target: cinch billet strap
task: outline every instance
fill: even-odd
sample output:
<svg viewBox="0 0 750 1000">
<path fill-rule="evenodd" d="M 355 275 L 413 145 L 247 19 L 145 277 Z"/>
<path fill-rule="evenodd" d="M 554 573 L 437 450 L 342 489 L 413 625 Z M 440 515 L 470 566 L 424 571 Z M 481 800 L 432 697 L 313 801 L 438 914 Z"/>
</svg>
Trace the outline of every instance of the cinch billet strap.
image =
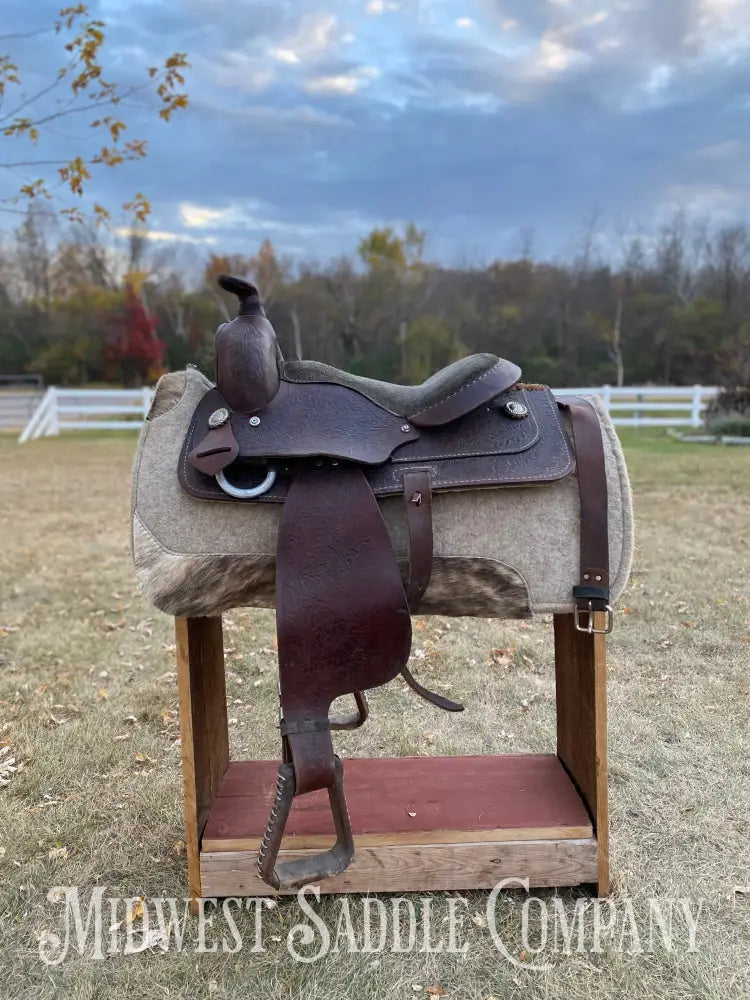
<svg viewBox="0 0 750 1000">
<path fill-rule="evenodd" d="M 608 491 L 601 426 L 596 411 L 587 400 L 577 397 L 559 397 L 557 403 L 570 414 L 575 449 L 580 500 L 580 577 L 578 585 L 573 588 L 573 596 L 580 611 L 608 611 L 610 598 L 608 515 Z"/>
</svg>

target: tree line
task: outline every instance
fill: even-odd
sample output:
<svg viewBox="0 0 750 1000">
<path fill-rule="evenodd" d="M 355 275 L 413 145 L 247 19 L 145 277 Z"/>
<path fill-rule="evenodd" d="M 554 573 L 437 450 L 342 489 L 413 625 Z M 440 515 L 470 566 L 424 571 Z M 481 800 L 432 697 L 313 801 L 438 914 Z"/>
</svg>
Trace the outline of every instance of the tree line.
<svg viewBox="0 0 750 1000">
<path fill-rule="evenodd" d="M 589 225 L 566 260 L 535 260 L 528 241 L 515 257 L 481 265 L 447 266 L 427 259 L 426 234 L 414 225 L 373 229 L 350 253 L 332 261 L 291 263 L 266 240 L 250 255 L 211 253 L 201 260 L 195 252 L 162 245 L 135 228 L 125 241 L 112 242 L 101 227 L 80 224 L 64 229 L 32 206 L 20 225 L 0 245 L 0 374 L 40 373 L 48 384 L 73 385 L 108 382 L 134 386 L 153 382 L 162 372 L 194 364 L 212 376 L 215 327 L 235 314 L 235 300 L 217 287 L 216 276 L 224 272 L 249 277 L 257 284 L 286 356 L 312 358 L 370 377 L 408 383 L 419 382 L 444 365 L 469 353 L 489 351 L 520 364 L 526 380 L 560 386 L 640 383 L 746 385 L 750 382 L 750 229 L 743 223 L 714 226 L 677 215 L 653 235 L 616 238 Z"/>
</svg>

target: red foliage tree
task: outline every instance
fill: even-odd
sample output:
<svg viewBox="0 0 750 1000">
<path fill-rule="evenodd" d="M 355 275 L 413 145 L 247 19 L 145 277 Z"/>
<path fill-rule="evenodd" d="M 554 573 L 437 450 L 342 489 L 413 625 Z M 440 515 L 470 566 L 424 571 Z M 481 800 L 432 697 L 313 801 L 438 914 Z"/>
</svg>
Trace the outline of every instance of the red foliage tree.
<svg viewBox="0 0 750 1000">
<path fill-rule="evenodd" d="M 126 288 L 124 311 L 113 323 L 114 328 L 108 347 L 108 360 L 119 367 L 123 383 L 125 386 L 140 385 L 147 381 L 152 380 L 163 370 L 162 366 L 166 345 L 158 336 L 156 319 L 150 316 L 131 283 Z"/>
</svg>

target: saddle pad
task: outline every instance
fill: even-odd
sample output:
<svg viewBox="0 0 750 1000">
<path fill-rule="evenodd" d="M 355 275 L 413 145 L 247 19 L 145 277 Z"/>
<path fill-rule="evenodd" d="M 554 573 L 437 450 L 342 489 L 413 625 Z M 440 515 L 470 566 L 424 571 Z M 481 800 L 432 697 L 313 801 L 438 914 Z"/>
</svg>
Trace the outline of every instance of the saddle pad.
<svg viewBox="0 0 750 1000">
<path fill-rule="evenodd" d="M 481 459 L 466 455 L 445 460 L 445 469 L 460 470 L 453 478 L 464 483 L 445 483 L 433 496 L 434 558 L 432 575 L 418 613 L 513 618 L 539 613 L 573 611 L 571 588 L 578 582 L 580 501 L 577 481 L 571 459 L 567 418 L 560 419 L 549 393 L 526 389 L 522 398 L 530 404 L 531 416 L 523 421 L 496 421 L 510 435 L 494 445 L 498 464 L 532 460 L 535 428 L 549 435 L 552 417 L 567 443 L 555 448 L 550 468 L 533 458 L 535 481 L 514 481 L 508 465 L 501 488 L 471 481 L 468 465 Z M 146 597 L 160 610 L 176 616 L 211 616 L 238 606 L 273 607 L 275 599 L 275 556 L 282 505 L 278 502 L 225 502 L 225 495 L 200 498 L 187 493 L 178 476 L 181 454 L 198 406 L 214 387 L 196 368 L 164 375 L 157 387 L 152 408 L 142 429 L 133 470 L 132 507 L 132 540 L 137 579 Z M 592 397 L 602 431 L 607 482 L 611 597 L 615 603 L 627 582 L 632 552 L 632 509 L 628 478 L 617 435 L 599 399 Z M 377 484 L 378 500 L 398 562 L 406 574 L 408 545 L 404 501 L 387 481 Z M 386 470 L 370 469 L 370 475 L 399 475 L 410 468 L 410 461 L 387 463 Z M 402 458 L 413 445 L 407 444 L 393 455 Z M 419 447 L 434 439 L 421 431 Z M 242 473 L 235 473 L 236 461 L 229 472 L 241 482 Z M 421 459 L 421 466 L 433 467 L 433 459 Z M 482 413 L 478 419 L 492 419 L 492 414 Z M 246 474 L 257 478 L 257 466 Z M 486 458 L 480 460 L 486 477 Z M 526 451 L 510 450 L 526 444 Z"/>
<path fill-rule="evenodd" d="M 569 475 L 575 470 L 575 458 L 555 400 L 548 388 L 509 390 L 456 421 L 443 426 L 414 429 L 402 418 L 368 405 L 355 391 L 334 387 L 351 398 L 344 409 L 339 402 L 332 411 L 325 396 L 326 385 L 316 385 L 314 392 L 300 393 L 309 388 L 282 381 L 279 406 L 272 403 L 257 425 L 251 425 L 246 415 L 232 413 L 232 429 L 239 446 L 238 458 L 231 466 L 231 483 L 245 489 L 263 479 L 266 469 L 258 464 L 260 458 L 282 458 L 274 464 L 278 479 L 267 492 L 249 502 L 283 502 L 289 488 L 291 468 L 283 460 L 309 454 L 374 463 L 363 468 L 371 488 L 377 497 L 402 493 L 404 472 L 411 467 L 429 468 L 432 491 L 551 482 Z M 188 455 L 206 433 L 209 415 L 224 403 L 214 388 L 207 392 L 196 408 L 179 459 L 180 484 L 191 496 L 206 500 L 239 502 L 224 492 L 213 477 L 202 474 L 188 462 Z M 516 420 L 505 409 L 510 400 L 524 404 L 528 415 Z M 394 439 L 404 441 L 387 462 Z M 373 426 L 366 420 L 373 415 L 377 422 Z M 358 419 L 360 401 L 366 405 Z"/>
</svg>

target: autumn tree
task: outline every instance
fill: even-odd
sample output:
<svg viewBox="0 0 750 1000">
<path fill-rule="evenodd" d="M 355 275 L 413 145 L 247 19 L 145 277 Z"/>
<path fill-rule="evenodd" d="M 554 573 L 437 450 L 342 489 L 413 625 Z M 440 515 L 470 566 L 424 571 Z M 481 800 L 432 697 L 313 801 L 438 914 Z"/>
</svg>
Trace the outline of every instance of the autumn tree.
<svg viewBox="0 0 750 1000">
<path fill-rule="evenodd" d="M 165 348 L 163 341 L 158 337 L 156 319 L 146 309 L 136 280 L 128 280 L 122 313 L 114 319 L 107 352 L 108 360 L 117 366 L 124 385 L 140 386 L 149 381 L 153 381 L 161 374 Z"/>
<path fill-rule="evenodd" d="M 97 171 L 144 159 L 147 154 L 147 140 L 129 136 L 122 108 L 130 97 L 151 95 L 160 119 L 168 122 L 174 112 L 186 107 L 189 101 L 183 90 L 186 53 L 172 53 L 158 66 L 145 67 L 142 82 L 122 84 L 111 78 L 107 69 L 106 26 L 102 20 L 92 17 L 85 2 L 62 8 L 53 26 L 21 34 L 0 36 L 0 45 L 34 34 L 54 33 L 60 40 L 60 66 L 50 65 L 48 81 L 30 93 L 25 88 L 25 80 L 32 77 L 32 68 L 22 66 L 22 58 L 0 51 L 0 127 L 4 140 L 0 169 L 10 180 L 10 194 L 0 198 L 0 210 L 22 212 L 26 201 L 44 205 L 48 212 L 80 221 L 87 216 L 100 220 L 108 219 L 111 211 L 97 201 L 87 213 L 80 206 L 80 200 Z M 59 124 L 66 119 L 87 124 L 89 138 L 61 158 L 56 153 L 59 142 Z M 121 207 L 141 223 L 151 211 L 148 199 L 140 190 Z M 35 65 L 33 71 L 37 76 L 42 67 Z"/>
</svg>

